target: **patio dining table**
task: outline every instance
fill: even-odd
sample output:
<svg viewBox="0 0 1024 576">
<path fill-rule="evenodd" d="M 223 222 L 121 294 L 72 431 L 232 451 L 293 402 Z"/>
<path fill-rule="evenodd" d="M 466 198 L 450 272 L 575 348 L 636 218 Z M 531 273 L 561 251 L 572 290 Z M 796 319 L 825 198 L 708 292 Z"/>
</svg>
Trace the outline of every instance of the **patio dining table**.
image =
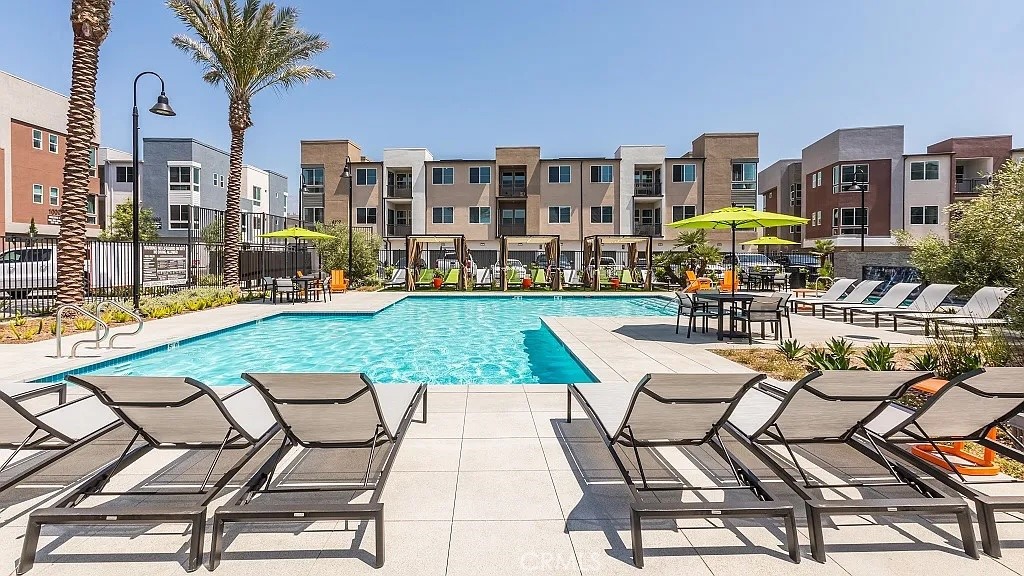
<svg viewBox="0 0 1024 576">
<path fill-rule="evenodd" d="M 754 300 L 755 295 L 750 293 L 736 292 L 696 292 L 696 299 L 717 302 L 718 306 L 718 315 L 717 338 L 720 342 L 726 338 L 748 338 L 748 333 L 744 331 L 736 331 L 732 311 L 738 306 L 744 309 Z M 727 313 L 730 317 L 729 330 L 724 331 L 724 317 Z M 725 308 L 728 303 L 728 310 Z M 747 329 L 751 329 L 748 324 Z"/>
</svg>

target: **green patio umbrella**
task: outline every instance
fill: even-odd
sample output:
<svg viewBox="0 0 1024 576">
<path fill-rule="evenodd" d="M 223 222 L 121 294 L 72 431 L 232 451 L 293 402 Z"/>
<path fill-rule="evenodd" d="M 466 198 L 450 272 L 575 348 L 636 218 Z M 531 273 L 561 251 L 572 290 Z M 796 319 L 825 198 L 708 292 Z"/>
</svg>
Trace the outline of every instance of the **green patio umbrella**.
<svg viewBox="0 0 1024 576">
<path fill-rule="evenodd" d="M 732 267 L 736 266 L 736 229 L 751 229 L 806 224 L 808 219 L 797 216 L 755 210 L 751 208 L 739 207 L 728 207 L 667 224 L 675 228 L 702 229 L 732 229 Z M 733 292 L 735 286 L 733 282 Z"/>
<path fill-rule="evenodd" d="M 763 236 L 756 239 L 740 243 L 743 245 L 794 245 L 799 243 L 793 241 L 782 239 L 775 236 Z"/>
<path fill-rule="evenodd" d="M 276 231 L 262 234 L 258 237 L 265 238 L 284 238 L 286 241 L 286 250 L 287 248 L 287 240 L 291 238 L 297 241 L 300 239 L 307 240 L 320 240 L 335 239 L 338 237 L 295 226 Z"/>
</svg>

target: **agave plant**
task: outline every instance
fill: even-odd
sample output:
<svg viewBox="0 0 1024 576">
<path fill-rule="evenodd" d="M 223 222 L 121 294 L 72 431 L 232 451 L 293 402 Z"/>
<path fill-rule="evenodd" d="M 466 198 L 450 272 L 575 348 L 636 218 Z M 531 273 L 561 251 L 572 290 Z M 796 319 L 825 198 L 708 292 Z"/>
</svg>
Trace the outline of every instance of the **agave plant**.
<svg viewBox="0 0 1024 576">
<path fill-rule="evenodd" d="M 911 366 L 915 370 L 933 372 L 939 368 L 939 359 L 933 348 L 928 348 L 922 352 L 914 354 L 909 361 Z"/>
<path fill-rule="evenodd" d="M 860 356 L 860 359 L 867 369 L 875 371 L 891 371 L 896 370 L 895 358 L 896 354 L 891 348 L 888 343 L 876 342 L 864 350 Z"/>
<path fill-rule="evenodd" d="M 801 344 L 795 339 L 787 339 L 779 343 L 776 348 L 786 359 L 791 361 L 799 359 L 805 355 L 805 346 Z"/>
<path fill-rule="evenodd" d="M 842 338 L 832 338 L 826 344 L 824 348 L 813 348 L 806 354 L 806 360 L 811 368 L 818 370 L 848 370 L 853 369 L 852 361 L 853 351 L 853 344 Z"/>
</svg>

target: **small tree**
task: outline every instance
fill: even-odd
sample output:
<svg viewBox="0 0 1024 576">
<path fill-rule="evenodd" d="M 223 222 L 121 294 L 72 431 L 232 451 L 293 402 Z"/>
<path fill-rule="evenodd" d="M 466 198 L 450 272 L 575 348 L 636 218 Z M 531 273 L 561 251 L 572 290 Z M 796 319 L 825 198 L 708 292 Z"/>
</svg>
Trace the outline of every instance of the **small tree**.
<svg viewBox="0 0 1024 576">
<path fill-rule="evenodd" d="M 317 231 L 334 236 L 332 240 L 313 240 L 321 260 L 321 269 L 333 270 L 337 269 L 348 270 L 348 226 L 343 223 L 333 223 L 331 224 L 317 224 Z M 382 244 L 381 237 L 361 230 L 353 234 L 352 280 L 365 280 L 374 276 L 377 272 L 379 264 L 379 251 Z"/>
<path fill-rule="evenodd" d="M 133 202 L 128 201 L 117 205 L 112 216 L 111 225 L 100 233 L 100 240 L 132 241 L 132 234 Z M 143 206 L 139 213 L 139 233 L 141 241 L 154 241 L 158 239 L 157 227 L 154 214 L 151 208 Z"/>
<path fill-rule="evenodd" d="M 200 238 L 203 243 L 209 246 L 223 243 L 224 239 L 224 219 L 219 216 L 212 221 L 205 225 L 200 232 Z"/>
<path fill-rule="evenodd" d="M 678 237 L 671 250 L 661 255 L 659 265 L 667 267 L 675 265 L 682 266 L 689 270 L 693 270 L 697 276 L 704 276 L 708 266 L 722 261 L 722 256 L 718 249 L 707 242 L 707 232 L 703 230 L 692 230 L 684 233 Z"/>
<path fill-rule="evenodd" d="M 29 240 L 34 242 L 35 239 L 38 234 L 38 229 L 34 220 L 34 218 L 30 218 L 30 222 L 28 230 Z"/>
<path fill-rule="evenodd" d="M 819 239 L 814 241 L 814 252 L 820 257 L 822 266 L 823 266 L 827 263 L 831 265 L 835 247 L 834 241 L 830 239 Z"/>
</svg>

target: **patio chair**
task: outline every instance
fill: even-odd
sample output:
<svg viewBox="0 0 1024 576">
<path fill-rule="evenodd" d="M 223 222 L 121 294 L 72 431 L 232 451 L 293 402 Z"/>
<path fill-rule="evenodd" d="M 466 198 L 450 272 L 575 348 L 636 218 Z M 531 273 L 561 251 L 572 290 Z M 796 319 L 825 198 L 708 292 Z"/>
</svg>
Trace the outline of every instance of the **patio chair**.
<svg viewBox="0 0 1024 576">
<path fill-rule="evenodd" d="M 875 280 L 864 280 L 859 283 L 846 295 L 832 300 L 822 299 L 815 301 L 807 302 L 803 302 L 803 304 L 812 306 L 812 317 L 815 313 L 817 307 L 821 306 L 822 318 L 826 317 L 825 305 L 842 303 L 847 304 L 863 304 L 866 300 L 883 282 Z"/>
<path fill-rule="evenodd" d="M 267 300 L 268 296 L 273 297 L 274 282 L 274 278 L 270 276 L 262 277 L 261 284 L 262 290 L 263 292 L 261 301 L 264 302 Z"/>
<path fill-rule="evenodd" d="M 884 446 L 909 462 L 925 469 L 936 479 L 975 503 L 983 549 L 987 555 L 998 558 L 1002 555 L 995 512 L 1024 512 L 1024 490 L 1018 489 L 1014 495 L 1001 488 L 1011 484 L 1021 485 L 1021 481 L 1006 477 L 981 480 L 962 474 L 947 455 L 947 448 L 937 443 L 972 441 L 1008 459 L 1024 464 L 1024 445 L 1005 427 L 1008 421 L 1024 410 L 1024 392 L 1020 385 L 1024 378 L 1024 367 L 998 367 L 975 370 L 959 376 L 940 389 L 915 411 L 893 406 L 867 425 L 870 433 L 877 434 Z M 945 463 L 946 469 L 914 456 L 907 446 L 911 443 L 921 443 Z M 992 431 L 1001 431 L 1005 443 L 992 438 Z M 990 487 L 996 487 L 995 495 Z"/>
<path fill-rule="evenodd" d="M 319 282 L 320 294 L 325 302 L 333 299 L 332 295 L 332 291 L 330 287 L 331 283 L 330 276 L 320 278 Z"/>
<path fill-rule="evenodd" d="M 100 402 L 110 408 L 133 433 L 119 458 L 88 476 L 73 490 L 65 494 L 52 506 L 36 509 L 29 515 L 18 572 L 24 575 L 34 564 L 41 526 L 54 524 L 89 525 L 187 523 L 191 532 L 186 570 L 193 571 L 199 567 L 205 533 L 206 508 L 227 485 L 276 434 L 278 427 L 261 395 L 249 385 L 222 397 L 202 383 L 190 378 L 82 375 L 68 376 L 68 380 L 91 391 Z M 135 461 L 154 450 L 186 450 L 183 462 L 174 464 L 125 491 L 105 492 L 106 485 Z M 236 458 L 227 458 L 225 453 L 242 453 Z"/>
<path fill-rule="evenodd" d="M 823 536 L 823 515 L 856 515 L 917 516 L 921 514 L 948 514 L 957 518 L 965 553 L 977 560 L 978 554 L 967 502 L 959 498 L 947 496 L 936 482 L 914 469 L 884 455 L 874 442 L 864 442 L 856 437 L 867 438 L 864 426 L 913 385 L 930 377 L 930 372 L 872 371 L 815 371 L 775 397 L 761 391 L 751 391 L 730 417 L 726 429 L 805 502 L 812 557 L 819 562 L 825 562 L 826 554 Z M 920 497 L 897 497 L 896 490 L 913 493 Z M 828 499 L 825 495 L 838 493 L 845 499 Z M 872 467 L 880 472 L 872 475 Z"/>
<path fill-rule="evenodd" d="M 286 294 L 290 302 L 294 303 L 298 295 L 299 290 L 294 281 L 290 278 L 278 278 L 274 280 L 273 298 L 272 302 L 276 304 L 280 298 L 282 302 Z"/>
<path fill-rule="evenodd" d="M 459 280 L 459 276 L 463 270 L 460 268 L 456 268 L 452 267 L 454 268 L 449 269 L 442 282 L 442 286 L 458 286 Z"/>
<path fill-rule="evenodd" d="M 676 334 L 679 334 L 680 323 L 680 319 L 684 317 L 688 318 L 687 333 L 687 338 L 690 338 L 692 331 L 696 326 L 696 319 L 701 318 L 703 322 L 702 332 L 707 334 L 708 328 L 708 318 L 717 318 L 718 314 L 718 308 L 712 309 L 707 302 L 698 302 L 693 294 L 682 291 L 677 291 L 676 295 L 678 302 L 676 325 Z"/>
<path fill-rule="evenodd" d="M 740 399 L 756 383 L 764 378 L 763 374 L 742 373 L 738 374 L 648 374 L 634 387 L 610 383 L 600 384 L 568 385 L 567 422 L 572 421 L 572 398 L 576 399 L 594 424 L 631 493 L 631 529 L 633 561 L 637 567 L 643 567 L 642 520 L 646 518 L 680 519 L 685 518 L 782 518 L 785 527 L 787 548 L 792 561 L 798 563 L 800 559 L 795 514 L 792 505 L 776 502 L 757 476 L 729 452 L 718 434 Z M 727 475 L 717 479 L 709 472 L 713 486 L 695 486 L 674 471 L 664 480 L 650 476 L 665 460 L 656 452 L 659 447 L 672 447 L 691 455 L 691 448 L 709 446 L 726 467 Z M 644 499 L 643 495 L 673 490 L 693 493 L 714 492 L 732 493 L 736 490 L 749 490 L 758 500 L 750 502 L 669 502 L 652 499 Z"/>
<path fill-rule="evenodd" d="M 582 272 L 579 270 L 567 270 L 561 286 L 565 287 L 583 287 L 584 283 L 581 276 Z"/>
<path fill-rule="evenodd" d="M 620 277 L 620 284 L 625 287 L 635 287 L 639 285 L 639 283 L 635 278 L 638 274 L 628 268 L 624 268 L 621 272 Z"/>
<path fill-rule="evenodd" d="M 736 276 L 732 270 L 727 270 L 723 273 L 723 277 L 718 287 L 721 292 L 729 292 L 734 291 L 740 288 L 740 283 Z"/>
<path fill-rule="evenodd" d="M 769 297 L 755 297 L 746 308 L 733 314 L 733 318 L 745 326 L 745 330 L 748 335 L 748 344 L 752 344 L 752 323 L 760 323 L 761 331 L 761 338 L 765 339 L 765 324 L 772 324 L 775 340 L 781 340 L 781 334 L 783 297 L 779 296 L 771 296 Z"/>
<path fill-rule="evenodd" d="M 880 309 L 891 308 L 898 308 L 920 284 L 918 283 L 898 283 L 893 286 L 873 304 L 838 302 L 840 303 L 822 303 L 823 311 L 827 309 L 841 310 L 843 314 L 843 322 L 847 321 L 848 311 L 852 309 L 870 310 L 876 306 Z"/>
<path fill-rule="evenodd" d="M 773 292 L 770 296 L 780 298 L 781 300 L 779 307 L 781 315 L 785 318 L 791 339 L 793 336 L 793 332 L 791 322 L 791 312 L 789 302 L 793 295 L 791 292 L 785 291 Z"/>
<path fill-rule="evenodd" d="M 1008 287 L 982 287 L 957 311 L 952 313 L 936 312 L 897 312 L 893 314 L 895 328 L 897 319 L 924 322 L 925 336 L 929 336 L 929 323 L 934 323 L 937 331 L 940 323 L 953 326 L 970 327 L 976 336 L 980 327 L 1006 324 L 1005 320 L 991 317 L 1015 289 Z"/>
<path fill-rule="evenodd" d="M 330 283 L 330 290 L 333 292 L 346 292 L 348 289 L 350 281 L 345 278 L 345 270 L 331 270 Z"/>
<path fill-rule="evenodd" d="M 864 305 L 848 308 L 848 314 L 849 322 L 854 323 L 854 313 L 865 313 L 873 315 L 875 327 L 879 327 L 881 316 L 890 315 L 902 312 L 934 312 L 958 285 L 954 284 L 929 284 L 923 288 L 916 298 L 906 307 L 897 306 L 886 308 L 881 306 L 864 304 Z M 893 318 L 894 325 L 893 330 L 897 330 L 897 318 Z"/>
<path fill-rule="evenodd" d="M 531 275 L 532 283 L 533 286 L 547 286 L 549 283 L 544 268 L 540 267 L 534 269 Z"/>
<path fill-rule="evenodd" d="M 779 272 L 773 276 L 771 284 L 771 288 L 774 289 L 784 290 L 790 287 L 790 281 L 791 273 L 787 272 Z"/>
<path fill-rule="evenodd" d="M 794 297 L 790 299 L 791 312 L 798 312 L 798 306 L 803 305 L 809 305 L 823 301 L 835 301 L 846 293 L 857 280 L 852 279 L 839 279 L 832 284 L 829 289 L 819 296 L 811 297 Z"/>
<path fill-rule="evenodd" d="M 424 423 L 426 419 L 426 385 L 392 384 L 376 386 L 363 374 L 267 373 L 246 373 L 241 376 L 260 390 L 285 436 L 283 444 L 249 479 L 234 498 L 215 512 L 211 553 L 211 569 L 216 568 L 222 554 L 225 525 L 230 522 L 243 523 L 294 522 L 297 517 L 312 520 L 365 520 L 375 522 L 376 568 L 384 565 L 385 555 L 382 493 L 394 461 L 417 407 L 422 402 Z M 302 451 L 288 466 L 278 466 L 293 447 Z M 365 493 L 370 493 L 366 503 L 351 502 Z"/>
<path fill-rule="evenodd" d="M 397 268 L 391 276 L 384 284 L 384 288 L 397 287 L 405 288 L 406 282 L 406 277 L 408 272 L 406 268 Z"/>
</svg>

